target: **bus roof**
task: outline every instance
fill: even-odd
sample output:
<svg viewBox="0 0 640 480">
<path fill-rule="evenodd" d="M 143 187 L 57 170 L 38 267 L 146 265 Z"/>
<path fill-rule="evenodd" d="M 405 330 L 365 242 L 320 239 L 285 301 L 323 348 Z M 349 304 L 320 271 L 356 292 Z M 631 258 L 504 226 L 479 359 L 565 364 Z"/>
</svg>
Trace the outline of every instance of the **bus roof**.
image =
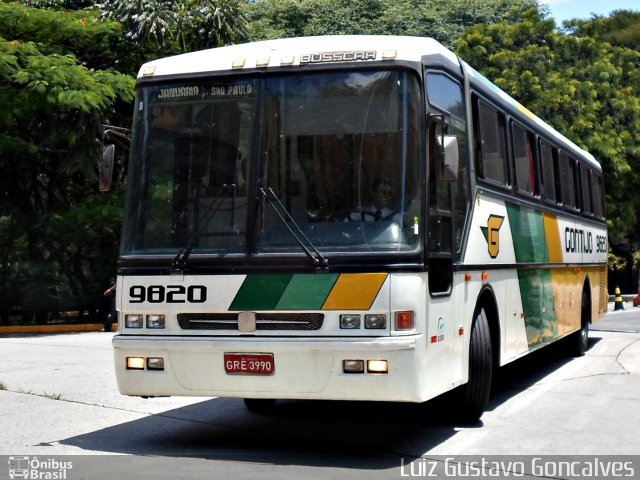
<svg viewBox="0 0 640 480">
<path fill-rule="evenodd" d="M 273 68 L 297 66 L 313 63 L 339 63 L 351 61 L 377 61 L 390 60 L 419 62 L 424 54 L 441 55 L 459 67 L 460 63 L 454 54 L 434 39 L 421 37 L 370 35 L 352 35 L 348 36 L 324 36 L 276 39 L 228 46 L 194 52 L 152 61 L 142 66 L 137 77 L 156 75 L 169 75 L 237 70 L 256 68 Z"/>
<path fill-rule="evenodd" d="M 471 79 L 472 84 L 479 85 L 490 92 L 492 96 L 499 104 L 508 105 L 519 112 L 575 154 L 586 160 L 600 171 L 600 166 L 593 156 L 569 140 L 467 64 L 459 59 L 455 54 L 434 39 L 425 37 L 372 35 L 335 35 L 277 39 L 228 46 L 188 53 L 156 60 L 144 64 L 139 70 L 138 79 L 162 76 L 200 74 L 210 72 L 224 72 L 254 69 L 287 68 L 304 65 L 317 64 L 364 63 L 374 61 L 393 61 L 420 62 L 424 56 L 429 56 L 431 60 L 439 57 L 455 69 L 462 68 Z"/>
</svg>

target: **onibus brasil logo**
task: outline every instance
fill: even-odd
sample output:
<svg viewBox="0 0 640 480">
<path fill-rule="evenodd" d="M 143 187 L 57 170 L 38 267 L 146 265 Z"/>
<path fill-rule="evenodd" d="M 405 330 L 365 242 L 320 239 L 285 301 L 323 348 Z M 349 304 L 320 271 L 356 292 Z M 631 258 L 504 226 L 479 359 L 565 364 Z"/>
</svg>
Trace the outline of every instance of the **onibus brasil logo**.
<svg viewBox="0 0 640 480">
<path fill-rule="evenodd" d="M 61 461 L 50 458 L 41 460 L 36 457 L 31 458 L 27 456 L 10 456 L 8 461 L 9 467 L 9 477 L 11 480 L 16 479 L 49 480 L 67 480 L 67 471 L 73 468 L 72 461 Z"/>
</svg>

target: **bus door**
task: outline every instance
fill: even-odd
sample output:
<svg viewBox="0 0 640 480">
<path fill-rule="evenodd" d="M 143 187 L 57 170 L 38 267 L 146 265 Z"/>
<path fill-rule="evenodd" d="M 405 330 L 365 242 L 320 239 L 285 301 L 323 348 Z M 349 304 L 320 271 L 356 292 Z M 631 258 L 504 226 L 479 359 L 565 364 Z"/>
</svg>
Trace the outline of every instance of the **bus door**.
<svg viewBox="0 0 640 480">
<path fill-rule="evenodd" d="M 430 348 L 436 351 L 439 365 L 446 376 L 445 383 L 457 382 L 461 378 L 463 366 L 459 359 L 463 358 L 464 339 L 459 333 L 459 327 L 465 323 L 463 317 L 464 307 L 462 299 L 455 298 L 454 273 L 454 259 L 461 246 L 463 229 L 469 202 L 466 162 L 466 116 L 461 83 L 442 71 L 427 70 L 425 77 L 429 112 L 427 124 L 428 184 L 427 209 L 427 238 L 429 306 L 427 339 Z"/>
<path fill-rule="evenodd" d="M 442 297 L 451 295 L 453 280 L 453 258 L 455 249 L 454 234 L 453 195 L 453 184 L 442 177 L 437 171 L 441 168 L 442 156 L 442 145 L 444 137 L 444 131 L 447 127 L 443 116 L 438 115 L 430 117 L 429 126 L 429 172 L 427 241 L 429 276 L 429 292 L 432 297 Z"/>
</svg>

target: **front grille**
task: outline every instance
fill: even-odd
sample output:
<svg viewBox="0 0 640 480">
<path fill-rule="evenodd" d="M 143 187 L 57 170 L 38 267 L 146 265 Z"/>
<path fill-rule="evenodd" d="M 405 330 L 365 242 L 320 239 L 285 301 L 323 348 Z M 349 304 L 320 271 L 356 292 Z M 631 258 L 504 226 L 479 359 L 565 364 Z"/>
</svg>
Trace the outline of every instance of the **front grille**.
<svg viewBox="0 0 640 480">
<path fill-rule="evenodd" d="M 189 330 L 223 330 L 238 329 L 238 315 L 233 313 L 202 313 L 200 314 L 178 314 L 177 317 L 179 325 L 182 329 Z"/>
<path fill-rule="evenodd" d="M 280 331 L 303 330 L 318 330 L 322 327 L 324 319 L 324 314 L 320 313 L 256 313 L 256 331 Z M 177 315 L 179 326 L 185 330 L 238 330 L 238 314 L 234 313 L 185 313 Z"/>
</svg>

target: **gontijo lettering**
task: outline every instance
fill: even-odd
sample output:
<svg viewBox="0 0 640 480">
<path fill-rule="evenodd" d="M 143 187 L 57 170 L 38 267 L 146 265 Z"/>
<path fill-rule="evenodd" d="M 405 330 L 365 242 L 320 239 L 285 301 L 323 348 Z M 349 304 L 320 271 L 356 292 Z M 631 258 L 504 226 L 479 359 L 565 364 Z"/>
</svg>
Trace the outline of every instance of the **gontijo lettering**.
<svg viewBox="0 0 640 480">
<path fill-rule="evenodd" d="M 593 233 L 582 229 L 566 227 L 565 230 L 565 251 L 573 253 L 594 253 L 594 246 Z M 602 235 L 596 235 L 595 247 L 597 253 L 602 253 L 606 252 L 606 237 Z"/>
</svg>

